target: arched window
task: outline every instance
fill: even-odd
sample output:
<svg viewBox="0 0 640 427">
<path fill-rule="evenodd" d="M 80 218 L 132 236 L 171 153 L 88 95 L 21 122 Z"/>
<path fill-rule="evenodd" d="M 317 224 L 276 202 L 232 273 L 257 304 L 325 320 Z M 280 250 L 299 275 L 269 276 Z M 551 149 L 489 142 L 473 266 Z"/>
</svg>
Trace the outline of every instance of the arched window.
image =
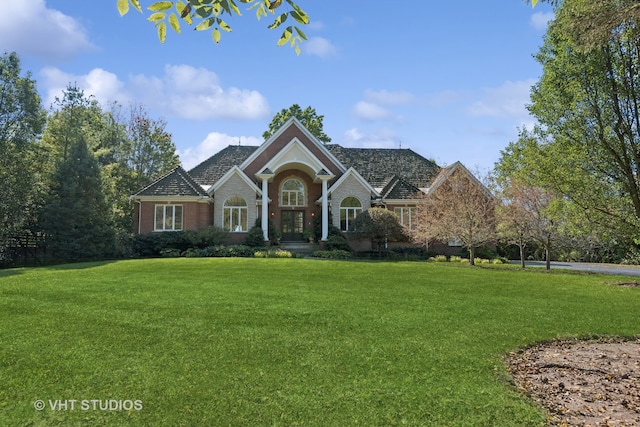
<svg viewBox="0 0 640 427">
<path fill-rule="evenodd" d="M 247 221 L 248 210 L 246 200 L 238 196 L 234 196 L 227 199 L 224 203 L 224 230 L 231 232 L 244 232 L 248 230 Z"/>
<path fill-rule="evenodd" d="M 343 199 L 340 205 L 340 226 L 342 231 L 350 231 L 353 227 L 352 225 L 355 218 L 358 214 L 362 212 L 362 205 L 359 199 L 351 196 Z"/>
<path fill-rule="evenodd" d="M 305 189 L 304 184 L 300 180 L 295 178 L 287 179 L 282 185 L 281 190 L 281 206 L 306 206 Z"/>
</svg>

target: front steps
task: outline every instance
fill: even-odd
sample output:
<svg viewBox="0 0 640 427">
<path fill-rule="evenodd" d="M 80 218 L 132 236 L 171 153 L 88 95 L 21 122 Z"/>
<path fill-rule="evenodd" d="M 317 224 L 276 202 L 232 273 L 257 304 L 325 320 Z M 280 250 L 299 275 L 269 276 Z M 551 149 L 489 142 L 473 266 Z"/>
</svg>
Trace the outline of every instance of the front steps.
<svg viewBox="0 0 640 427">
<path fill-rule="evenodd" d="M 279 247 L 281 249 L 286 250 L 294 254 L 302 256 L 311 256 L 313 252 L 319 250 L 319 246 L 317 243 L 299 242 L 280 242 Z"/>
</svg>

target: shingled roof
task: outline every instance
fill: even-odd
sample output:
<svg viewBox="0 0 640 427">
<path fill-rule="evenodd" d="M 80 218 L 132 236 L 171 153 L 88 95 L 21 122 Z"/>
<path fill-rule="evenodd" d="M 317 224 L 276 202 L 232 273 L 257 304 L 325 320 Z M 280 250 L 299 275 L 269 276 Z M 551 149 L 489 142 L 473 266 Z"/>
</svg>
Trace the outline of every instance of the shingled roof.
<svg viewBox="0 0 640 427">
<path fill-rule="evenodd" d="M 420 192 L 419 188 L 415 186 L 403 179 L 397 176 L 394 176 L 381 191 L 381 196 L 385 199 L 412 199 L 417 197 Z"/>
<path fill-rule="evenodd" d="M 234 166 L 238 166 L 244 162 L 259 147 L 255 146 L 250 146 L 230 145 L 195 167 L 189 171 L 190 176 L 198 183 L 202 185 L 212 185 L 217 182 L 220 178 Z"/>
<path fill-rule="evenodd" d="M 427 188 L 438 173 L 440 169 L 435 163 L 421 156 L 410 149 L 387 149 L 365 148 L 346 148 L 336 144 L 329 144 L 324 146 L 347 168 L 352 167 L 358 171 L 364 179 L 368 181 L 374 188 L 384 188 L 391 182 L 394 177 L 399 177 L 411 185 L 418 188 Z"/>
<path fill-rule="evenodd" d="M 139 191 L 133 196 L 184 196 L 207 197 L 209 196 L 200 185 L 194 181 L 182 167 L 179 166 Z"/>
</svg>

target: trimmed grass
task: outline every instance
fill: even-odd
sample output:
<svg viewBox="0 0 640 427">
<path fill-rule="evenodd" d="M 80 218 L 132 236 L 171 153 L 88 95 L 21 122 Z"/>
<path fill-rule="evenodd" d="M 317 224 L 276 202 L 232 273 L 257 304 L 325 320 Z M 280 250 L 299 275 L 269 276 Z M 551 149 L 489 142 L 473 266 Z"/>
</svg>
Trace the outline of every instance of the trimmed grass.
<svg viewBox="0 0 640 427">
<path fill-rule="evenodd" d="M 184 258 L 69 265 L 59 267 L 0 271 L 0 425 L 30 426 L 139 425 L 168 426 L 388 426 L 543 426 L 544 414 L 514 389 L 500 360 L 507 351 L 535 342 L 561 337 L 605 335 L 631 336 L 640 334 L 640 289 L 603 285 L 621 278 L 564 272 L 549 273 L 492 268 L 471 268 L 460 264 L 347 262 L 294 259 L 247 259 Z M 90 400 L 140 401 L 142 410 L 92 410 Z M 51 410 L 56 400 L 67 401 L 67 410 Z M 43 400 L 45 410 L 35 410 L 34 401 Z M 87 399 L 88 411 L 80 405 Z"/>
</svg>

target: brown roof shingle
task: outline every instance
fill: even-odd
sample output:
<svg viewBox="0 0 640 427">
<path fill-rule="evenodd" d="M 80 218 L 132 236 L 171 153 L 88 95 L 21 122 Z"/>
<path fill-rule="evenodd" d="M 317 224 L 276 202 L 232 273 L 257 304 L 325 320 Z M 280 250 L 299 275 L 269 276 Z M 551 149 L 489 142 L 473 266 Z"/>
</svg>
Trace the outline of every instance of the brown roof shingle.
<svg viewBox="0 0 640 427">
<path fill-rule="evenodd" d="M 212 185 L 216 182 L 227 172 L 234 166 L 238 166 L 244 162 L 259 147 L 255 146 L 251 146 L 229 145 L 208 159 L 191 169 L 189 173 L 196 182 L 202 185 Z"/>
<path fill-rule="evenodd" d="M 171 171 L 137 192 L 134 196 L 185 196 L 208 197 L 207 192 L 197 183 L 193 179 L 180 165 Z"/>
<path fill-rule="evenodd" d="M 396 175 L 415 187 L 422 188 L 429 187 L 430 183 L 439 172 L 440 168 L 433 162 L 421 156 L 410 149 L 350 148 L 346 148 L 336 144 L 324 145 L 346 168 L 352 167 L 375 188 L 384 188 Z"/>
</svg>

